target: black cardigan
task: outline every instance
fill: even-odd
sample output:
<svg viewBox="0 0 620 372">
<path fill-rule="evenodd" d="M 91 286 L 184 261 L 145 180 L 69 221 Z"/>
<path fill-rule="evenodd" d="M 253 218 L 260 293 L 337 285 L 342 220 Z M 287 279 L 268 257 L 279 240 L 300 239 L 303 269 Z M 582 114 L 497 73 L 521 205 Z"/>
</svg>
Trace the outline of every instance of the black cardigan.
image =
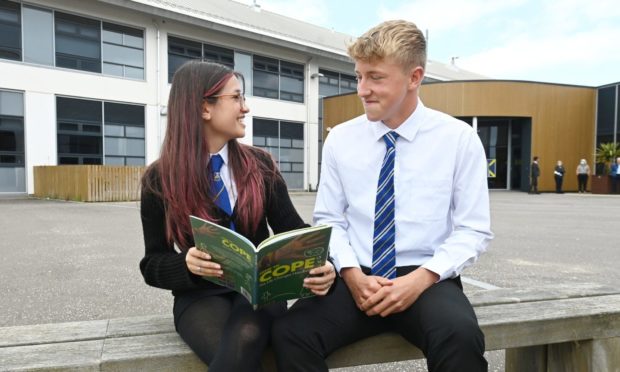
<svg viewBox="0 0 620 372">
<path fill-rule="evenodd" d="M 175 251 L 173 245 L 168 243 L 165 233 L 165 211 L 164 202 L 158 195 L 143 188 L 141 196 L 141 215 L 145 245 L 145 254 L 140 263 L 140 269 L 146 283 L 155 287 L 172 290 L 173 295 L 189 294 L 199 291 L 203 293 L 216 294 L 227 292 L 231 290 L 205 280 L 189 271 L 185 261 L 186 251 L 179 253 Z M 306 226 L 291 202 L 285 182 L 267 152 L 251 147 L 251 154 L 276 172 L 276 177 L 264 177 L 265 193 L 263 217 L 254 235 L 244 234 L 250 241 L 257 245 L 269 236 L 268 224 L 275 233 L 283 232 Z M 144 176 L 153 181 L 156 189 L 161 190 L 158 163 L 151 167 Z M 229 221 L 225 213 L 221 210 L 219 223 L 228 226 Z M 235 207 L 232 217 L 236 227 L 240 225 L 237 220 Z M 190 247 L 194 245 L 193 237 L 188 236 Z"/>
</svg>

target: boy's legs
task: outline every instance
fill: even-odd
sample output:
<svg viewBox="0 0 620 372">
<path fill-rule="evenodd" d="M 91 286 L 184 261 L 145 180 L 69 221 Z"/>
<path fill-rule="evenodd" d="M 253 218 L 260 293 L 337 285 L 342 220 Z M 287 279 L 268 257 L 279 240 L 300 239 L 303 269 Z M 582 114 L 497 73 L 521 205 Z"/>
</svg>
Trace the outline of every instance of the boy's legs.
<svg viewBox="0 0 620 372">
<path fill-rule="evenodd" d="M 485 348 L 484 336 L 479 327 L 472 307 L 462 290 L 458 279 L 451 279 L 437 283 L 424 292 L 410 308 L 400 313 L 395 314 L 389 317 L 393 330 L 401 334 L 404 338 L 421 349 L 426 356 L 429 371 L 487 371 L 487 362 L 483 356 Z"/>
<path fill-rule="evenodd" d="M 421 349 L 428 358 L 429 371 L 487 371 L 487 363 L 483 356 L 484 352 L 484 337 L 478 325 L 473 308 L 462 291 L 459 279 L 446 280 L 436 284 L 423 293 L 417 301 L 406 311 L 383 318 L 378 316 L 368 317 L 357 308 L 344 281 L 338 277 L 338 282 L 332 294 L 324 297 L 316 297 L 300 301 L 288 311 L 286 315 L 275 322 L 273 333 L 273 343 L 279 371 L 328 371 L 324 359 L 333 351 L 360 339 L 390 330 L 401 333 L 407 340 Z M 398 268 L 398 276 L 405 275 L 414 268 Z"/>
<path fill-rule="evenodd" d="M 377 316 L 369 317 L 358 309 L 344 281 L 338 277 L 333 292 L 328 295 L 299 300 L 289 309 L 285 315 L 275 321 L 272 333 L 272 342 L 278 366 L 278 371 L 328 371 L 325 359 L 329 354 L 340 347 L 347 345 L 356 341 L 385 331 L 388 324 L 384 319 Z"/>
</svg>

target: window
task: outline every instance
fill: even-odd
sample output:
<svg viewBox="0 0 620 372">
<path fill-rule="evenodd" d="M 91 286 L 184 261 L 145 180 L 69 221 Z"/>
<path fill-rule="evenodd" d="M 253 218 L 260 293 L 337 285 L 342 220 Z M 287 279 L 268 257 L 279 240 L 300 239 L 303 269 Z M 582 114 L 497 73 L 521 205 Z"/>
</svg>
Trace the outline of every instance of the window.
<svg viewBox="0 0 620 372">
<path fill-rule="evenodd" d="M 340 74 L 340 94 L 348 93 L 357 91 L 357 80 L 355 76 L 343 74 Z"/>
<path fill-rule="evenodd" d="M 357 90 L 357 81 L 355 76 L 321 69 L 319 71 L 323 76 L 319 78 L 319 95 L 323 97 L 354 92 Z"/>
<path fill-rule="evenodd" d="M 169 82 L 172 82 L 173 74 L 186 62 L 195 59 L 219 63 L 234 69 L 234 52 L 233 50 L 202 43 L 169 36 L 168 39 L 168 68 Z"/>
<path fill-rule="evenodd" d="M 172 37 L 168 37 L 168 64 L 169 82 L 172 82 L 172 80 L 174 73 L 182 64 L 190 60 L 202 58 L 202 47 L 200 43 L 195 42 Z"/>
<path fill-rule="evenodd" d="M 0 192 L 26 192 L 25 177 L 25 155 L 24 132 L 23 103 L 23 93 L 4 91 L 0 91 Z"/>
<path fill-rule="evenodd" d="M 52 66 L 54 65 L 53 36 L 52 30 L 53 30 L 54 19 L 52 11 L 28 6 L 23 6 L 23 13 L 24 53 L 24 62 L 34 63 Z"/>
<path fill-rule="evenodd" d="M 100 101 L 92 101 L 88 100 L 57 97 L 57 120 L 58 164 L 102 164 L 102 135 L 101 131 L 102 123 L 102 110 Z"/>
<path fill-rule="evenodd" d="M 244 76 L 245 84 L 245 95 L 248 96 L 253 94 L 252 91 L 253 82 L 252 75 L 252 55 L 238 52 L 234 53 L 235 62 L 234 66 L 236 71 L 240 72 Z"/>
<path fill-rule="evenodd" d="M 215 62 L 226 66 L 234 70 L 234 51 L 232 50 L 206 44 L 203 44 L 203 52 L 204 50 L 203 60 L 211 62 Z"/>
<path fill-rule="evenodd" d="M 118 165 L 145 165 L 144 123 L 145 119 L 144 106 L 59 97 L 57 97 L 58 164 L 95 164 Z M 105 151 L 102 147 L 105 134 Z"/>
<path fill-rule="evenodd" d="M 143 31 L 127 27 L 104 22 L 102 34 L 102 49 L 103 73 L 106 74 L 126 77 L 138 79 L 144 79 L 144 42 Z"/>
<path fill-rule="evenodd" d="M 10 1 L 4 0 L 0 0 L 0 58 L 21 61 L 22 57 L 21 46 L 21 17 L 20 4 Z"/>
<path fill-rule="evenodd" d="M 144 106 L 104 102 L 105 134 L 105 164 L 110 165 L 145 165 L 145 132 L 144 127 L 145 117 Z"/>
<path fill-rule="evenodd" d="M 253 78 L 254 82 L 253 91 L 253 95 L 263 97 L 279 99 L 278 90 L 279 92 L 279 65 L 278 60 L 264 57 L 254 56 L 253 61 L 253 71 L 254 69 Z"/>
<path fill-rule="evenodd" d="M 303 189 L 304 169 L 304 124 L 302 123 L 272 120 L 253 118 L 253 144 L 270 152 L 279 165 L 280 171 L 289 188 L 294 189 Z"/>
<path fill-rule="evenodd" d="M 94 72 L 101 72 L 101 45 L 100 30 L 101 26 L 99 21 L 77 16 L 55 12 L 56 57 L 56 66 Z"/>
<path fill-rule="evenodd" d="M 19 60 L 26 62 L 93 72 L 102 72 L 106 74 L 144 80 L 144 31 L 142 30 L 32 6 L 6 0 L 0 0 L 0 58 Z M 23 28 L 21 23 L 23 17 Z M 23 43 L 21 38 L 23 32 Z"/>
<path fill-rule="evenodd" d="M 0 167 L 24 167 L 25 162 L 24 143 L 23 110 L 23 95 L 20 93 L 4 91 L 0 91 Z"/>
<path fill-rule="evenodd" d="M 262 97 L 278 99 L 296 102 L 304 102 L 304 65 L 292 63 L 271 58 L 259 56 L 253 56 L 253 95 Z"/>
<path fill-rule="evenodd" d="M 333 72 L 324 70 L 319 70 L 323 76 L 319 77 L 319 95 L 324 97 L 325 96 L 333 96 L 339 94 L 339 75 L 337 72 Z"/>
</svg>

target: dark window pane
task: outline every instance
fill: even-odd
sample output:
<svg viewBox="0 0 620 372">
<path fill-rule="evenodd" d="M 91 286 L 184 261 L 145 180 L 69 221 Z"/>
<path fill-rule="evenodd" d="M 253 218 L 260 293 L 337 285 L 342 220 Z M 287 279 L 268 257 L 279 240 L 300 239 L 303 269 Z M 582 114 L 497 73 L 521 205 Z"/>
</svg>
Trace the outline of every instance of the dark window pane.
<svg viewBox="0 0 620 372">
<path fill-rule="evenodd" d="M 59 164 L 62 165 L 69 165 L 80 164 L 80 159 L 77 157 L 68 157 L 64 156 L 59 158 Z"/>
<path fill-rule="evenodd" d="M 79 126 L 78 124 L 68 123 L 60 123 L 59 121 L 58 125 L 58 129 L 64 131 L 79 131 Z"/>
<path fill-rule="evenodd" d="M 253 134 L 256 136 L 269 137 L 273 137 L 278 138 L 279 134 L 278 133 L 278 122 L 273 120 L 260 119 L 254 118 L 253 121 Z"/>
<path fill-rule="evenodd" d="M 92 125 L 83 125 L 82 127 L 82 131 L 92 133 L 100 133 L 101 129 L 101 127 L 100 126 Z"/>
<path fill-rule="evenodd" d="M 279 83 L 277 74 L 270 73 L 258 70 L 254 70 L 253 79 L 254 86 L 253 87 L 253 95 L 261 97 L 273 98 L 277 99 L 279 95 L 278 94 L 278 89 Z"/>
<path fill-rule="evenodd" d="M 105 124 L 127 124 L 131 125 L 144 126 L 145 114 L 144 106 L 105 102 L 104 106 L 105 114 Z"/>
<path fill-rule="evenodd" d="M 207 44 L 203 44 L 204 50 L 204 60 L 219 63 L 227 66 L 234 70 L 234 51 L 229 49 L 219 47 Z"/>
<path fill-rule="evenodd" d="M 22 60 L 21 41 L 21 11 L 20 4 L 10 1 L 0 0 L 0 58 L 14 60 Z"/>
<path fill-rule="evenodd" d="M 303 139 L 303 127 L 304 127 L 302 123 L 298 123 L 282 121 L 280 129 L 280 137 L 283 138 L 299 139 Z"/>
<path fill-rule="evenodd" d="M 610 87 L 606 87 L 598 90 L 597 111 L 597 146 L 601 143 L 613 141 L 614 126 L 615 102 L 616 89 L 615 85 Z"/>
<path fill-rule="evenodd" d="M 101 72 L 101 52 L 100 29 L 100 21 L 57 12 L 55 12 L 56 57 L 56 66 L 95 72 Z"/>
<path fill-rule="evenodd" d="M 83 158 L 82 159 L 82 164 L 85 164 L 98 165 L 102 164 L 102 160 L 101 158 L 97 158 L 85 157 Z"/>
<path fill-rule="evenodd" d="M 340 87 L 340 94 L 344 93 L 355 92 L 357 91 L 357 82 L 355 76 L 341 74 Z"/>
<path fill-rule="evenodd" d="M 23 120 L 22 118 L 0 117 L 0 152 L 5 153 L 10 152 L 18 154 L 23 154 L 24 150 L 24 135 Z"/>
<path fill-rule="evenodd" d="M 59 155 L 70 154 L 89 154 L 102 155 L 102 138 L 98 136 L 76 135 L 62 134 L 58 134 L 58 149 Z"/>
<path fill-rule="evenodd" d="M 61 164 L 101 164 L 102 146 L 102 137 L 101 133 L 102 117 L 102 103 L 98 101 L 94 101 L 61 97 L 57 97 L 57 118 L 58 126 L 57 143 L 59 162 Z M 97 161 L 96 163 L 89 162 L 93 159 Z M 86 160 L 85 156 L 91 160 Z"/>
<path fill-rule="evenodd" d="M 191 41 L 169 36 L 168 39 L 168 68 L 169 82 L 172 82 L 173 75 L 182 64 L 193 59 L 202 59 L 202 47 L 201 43 Z"/>
<path fill-rule="evenodd" d="M 75 122 L 75 121 L 101 124 L 102 120 L 102 109 L 100 101 L 95 101 L 69 98 L 61 97 L 57 97 L 57 116 L 59 121 L 64 121 Z"/>
</svg>

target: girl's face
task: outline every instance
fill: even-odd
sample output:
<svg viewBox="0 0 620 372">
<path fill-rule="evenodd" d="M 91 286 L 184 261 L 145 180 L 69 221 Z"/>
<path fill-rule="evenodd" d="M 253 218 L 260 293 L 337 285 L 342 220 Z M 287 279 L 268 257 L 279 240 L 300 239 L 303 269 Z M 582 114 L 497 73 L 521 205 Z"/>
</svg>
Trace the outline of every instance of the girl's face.
<svg viewBox="0 0 620 372">
<path fill-rule="evenodd" d="M 207 137 L 211 143 L 221 143 L 222 145 L 232 139 L 245 137 L 245 126 L 244 121 L 245 115 L 250 111 L 245 102 L 245 98 L 241 89 L 241 85 L 237 77 L 234 76 L 229 79 L 220 92 L 212 97 L 217 97 L 216 102 L 212 103 L 205 101 L 203 108 L 203 116 L 204 130 Z"/>
</svg>

